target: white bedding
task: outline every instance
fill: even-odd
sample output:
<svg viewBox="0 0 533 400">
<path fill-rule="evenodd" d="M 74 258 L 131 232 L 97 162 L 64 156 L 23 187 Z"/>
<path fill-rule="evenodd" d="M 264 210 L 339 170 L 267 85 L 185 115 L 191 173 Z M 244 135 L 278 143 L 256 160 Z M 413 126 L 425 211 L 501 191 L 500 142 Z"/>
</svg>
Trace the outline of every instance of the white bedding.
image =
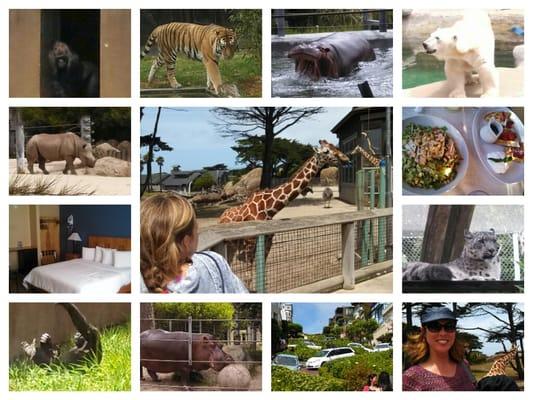
<svg viewBox="0 0 533 400">
<path fill-rule="evenodd" d="M 50 264 L 44 266 L 33 268 L 29 274 L 24 278 L 23 283 L 27 289 L 31 285 L 51 293 L 90 293 L 94 294 L 117 293 L 123 285 L 130 283 L 130 267 L 122 268 L 117 268 L 92 261 L 80 259 L 74 259 L 72 260 Z"/>
</svg>

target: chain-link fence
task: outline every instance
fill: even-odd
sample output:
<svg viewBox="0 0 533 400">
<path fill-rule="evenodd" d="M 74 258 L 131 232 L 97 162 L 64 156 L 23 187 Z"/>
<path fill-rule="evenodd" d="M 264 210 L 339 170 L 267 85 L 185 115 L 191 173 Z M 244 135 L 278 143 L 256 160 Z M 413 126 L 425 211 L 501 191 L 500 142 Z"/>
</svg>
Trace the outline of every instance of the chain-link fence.
<svg viewBox="0 0 533 400">
<path fill-rule="evenodd" d="M 141 366 L 142 390 L 261 390 L 262 338 L 261 319 L 194 319 L 190 317 L 186 319 L 141 319 L 141 325 L 152 325 L 157 330 L 149 330 L 141 333 Z M 181 385 L 177 384 L 174 376 L 163 376 L 162 373 L 176 372 L 180 375 Z M 228 366 L 232 366 L 229 372 L 222 373 Z M 151 379 L 143 379 L 146 371 Z M 239 375 L 239 381 L 235 382 L 235 374 Z"/>
<path fill-rule="evenodd" d="M 520 281 L 524 279 L 524 265 L 523 261 L 524 247 L 521 233 L 506 233 L 502 234 L 497 234 L 497 240 L 500 245 L 501 280 L 516 281 Z M 402 246 L 403 262 L 419 261 L 421 256 L 423 235 L 411 235 L 402 237 Z"/>
</svg>

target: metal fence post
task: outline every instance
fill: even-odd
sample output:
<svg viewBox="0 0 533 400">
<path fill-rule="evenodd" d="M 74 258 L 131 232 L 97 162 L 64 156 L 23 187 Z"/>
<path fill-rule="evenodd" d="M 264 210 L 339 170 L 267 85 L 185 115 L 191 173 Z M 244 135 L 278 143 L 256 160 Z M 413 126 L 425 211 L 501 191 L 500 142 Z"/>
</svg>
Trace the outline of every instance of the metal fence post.
<svg viewBox="0 0 533 400">
<path fill-rule="evenodd" d="M 514 274 L 514 280 L 516 281 L 521 280 L 520 267 L 520 260 L 519 243 L 518 236 L 519 234 L 515 232 L 512 235 L 513 258 Z"/>
<path fill-rule="evenodd" d="M 370 219 L 364 222 L 368 227 L 369 232 L 368 243 L 369 249 L 368 256 L 368 263 L 373 265 L 374 261 L 374 231 L 375 223 L 373 219 Z M 375 208 L 375 179 L 377 170 L 372 168 L 369 172 L 370 198 L 369 203 L 369 207 L 371 210 Z"/>
<path fill-rule="evenodd" d="M 188 365 L 191 366 L 192 364 L 192 316 L 189 316 L 188 319 Z"/>
<path fill-rule="evenodd" d="M 355 282 L 355 222 L 350 222 L 342 225 L 341 231 L 342 259 L 343 285 L 343 289 L 350 290 L 354 288 Z"/>
<path fill-rule="evenodd" d="M 385 260 L 386 232 L 386 218 L 381 216 L 378 220 L 378 262 L 382 262 Z M 387 188 L 387 163 L 381 163 L 380 168 L 380 178 L 379 185 L 380 187 L 378 195 L 378 208 L 385 208 L 386 204 L 386 200 L 387 194 L 386 190 Z"/>
<path fill-rule="evenodd" d="M 364 170 L 360 170 L 356 172 L 356 187 L 357 207 L 359 211 L 364 209 Z"/>
<path fill-rule="evenodd" d="M 256 268 L 256 291 L 259 293 L 265 293 L 265 261 L 266 263 L 265 256 L 265 235 L 259 235 L 256 240 L 256 252 L 255 256 Z"/>
</svg>

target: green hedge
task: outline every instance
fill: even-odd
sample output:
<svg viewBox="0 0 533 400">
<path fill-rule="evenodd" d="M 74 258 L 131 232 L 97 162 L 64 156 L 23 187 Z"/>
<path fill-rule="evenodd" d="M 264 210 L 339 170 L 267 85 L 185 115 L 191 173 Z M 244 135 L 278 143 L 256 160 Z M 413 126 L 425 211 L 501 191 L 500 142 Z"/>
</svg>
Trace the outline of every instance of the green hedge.
<svg viewBox="0 0 533 400">
<path fill-rule="evenodd" d="M 392 351 L 370 353 L 360 349 L 355 349 L 356 356 L 337 360 L 325 364 L 319 369 L 320 376 L 341 379 L 345 380 L 348 390 L 361 390 L 367 382 L 368 375 L 372 373 L 378 374 L 383 371 L 392 374 Z"/>
<path fill-rule="evenodd" d="M 299 372 L 292 371 L 284 367 L 272 366 L 272 376 L 271 381 L 272 391 L 343 391 L 347 389 L 345 384 L 342 380 L 332 377 L 314 376 Z"/>
</svg>

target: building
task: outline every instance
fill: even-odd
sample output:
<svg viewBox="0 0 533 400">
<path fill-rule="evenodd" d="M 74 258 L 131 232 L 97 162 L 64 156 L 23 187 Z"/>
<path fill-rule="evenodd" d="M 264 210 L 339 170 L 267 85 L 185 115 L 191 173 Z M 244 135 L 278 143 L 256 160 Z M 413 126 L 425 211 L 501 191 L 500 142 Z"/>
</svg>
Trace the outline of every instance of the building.
<svg viewBox="0 0 533 400">
<path fill-rule="evenodd" d="M 379 159 L 385 160 L 387 168 L 386 187 L 386 207 L 392 207 L 392 107 L 354 107 L 345 117 L 334 126 L 330 131 L 338 137 L 340 150 L 347 154 L 352 152 L 358 146 Z M 357 192 L 356 172 L 365 169 L 375 168 L 374 164 L 361 153 L 353 154 L 351 165 L 344 165 L 339 170 L 339 195 L 340 199 L 350 204 L 356 204 Z M 366 194 L 369 190 L 369 184 L 365 181 L 364 190 Z M 378 179 L 376 179 L 375 191 L 379 191 Z M 364 131 L 368 136 L 363 135 Z"/>
<path fill-rule="evenodd" d="M 329 319 L 329 325 L 333 325 L 344 326 L 348 324 L 353 320 L 363 318 L 364 314 L 363 307 L 354 303 L 352 306 L 344 306 L 336 308 L 335 313 L 333 317 Z"/>
<path fill-rule="evenodd" d="M 292 322 L 293 314 L 293 305 L 290 303 L 272 303 L 271 308 L 271 318 L 279 322 L 283 321 Z"/>
<path fill-rule="evenodd" d="M 375 303 L 369 313 L 369 317 L 375 319 L 380 325 L 377 330 L 373 333 L 373 337 L 372 344 L 375 345 L 381 341 L 377 340 L 384 335 L 392 334 L 393 330 L 393 303 Z"/>
</svg>

